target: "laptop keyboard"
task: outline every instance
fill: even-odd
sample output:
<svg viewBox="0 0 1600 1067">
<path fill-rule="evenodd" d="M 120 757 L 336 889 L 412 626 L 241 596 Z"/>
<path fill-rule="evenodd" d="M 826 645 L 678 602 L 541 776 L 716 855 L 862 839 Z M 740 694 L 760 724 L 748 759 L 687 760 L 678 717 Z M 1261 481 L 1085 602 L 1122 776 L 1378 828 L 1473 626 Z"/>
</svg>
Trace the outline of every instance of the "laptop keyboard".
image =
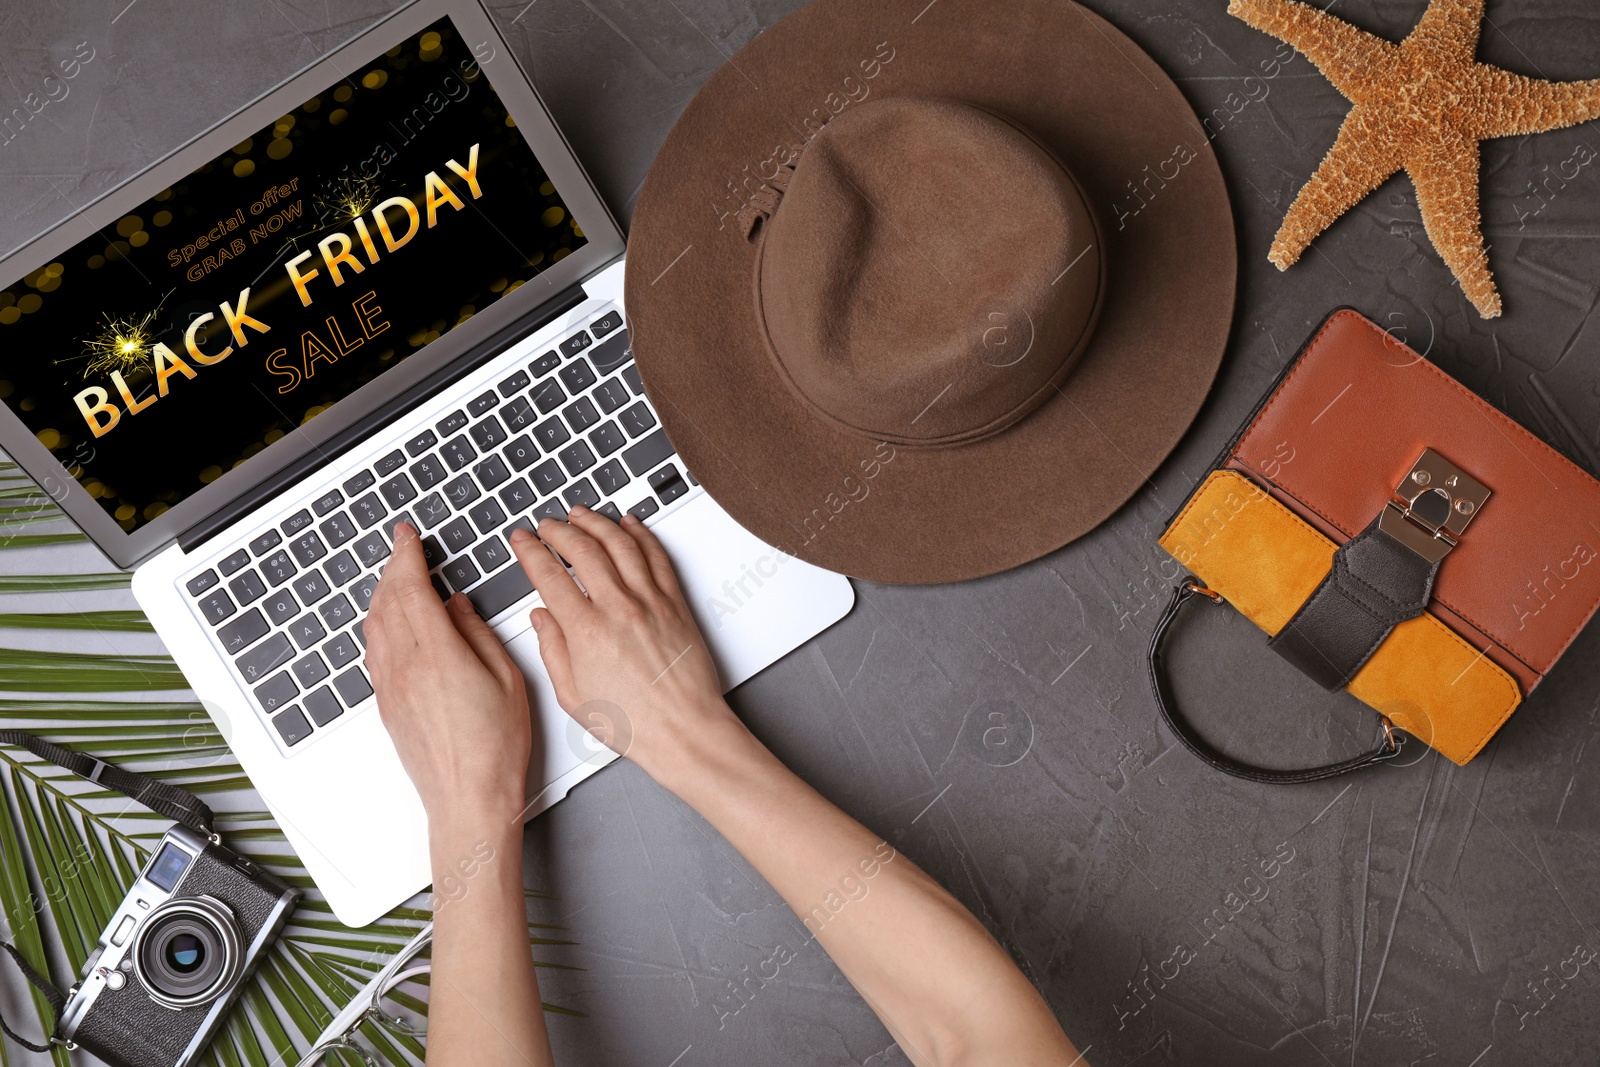
<svg viewBox="0 0 1600 1067">
<path fill-rule="evenodd" d="M 420 531 L 433 585 L 441 598 L 463 591 L 481 616 L 490 620 L 534 591 L 510 551 L 508 535 L 517 527 L 532 529 L 545 517 L 564 519 L 570 507 L 584 505 L 620 523 L 624 511 L 648 521 L 690 494 L 697 484 L 682 467 L 643 391 L 621 314 L 610 309 L 530 361 L 513 351 L 471 376 L 476 388 L 458 385 L 386 429 L 363 449 L 378 456 L 331 485 L 318 485 L 305 500 L 284 504 L 289 516 L 237 543 L 219 543 L 211 563 L 183 581 L 189 598 L 286 753 L 301 751 L 325 731 L 371 705 L 362 625 L 398 523 L 407 520 Z"/>
</svg>

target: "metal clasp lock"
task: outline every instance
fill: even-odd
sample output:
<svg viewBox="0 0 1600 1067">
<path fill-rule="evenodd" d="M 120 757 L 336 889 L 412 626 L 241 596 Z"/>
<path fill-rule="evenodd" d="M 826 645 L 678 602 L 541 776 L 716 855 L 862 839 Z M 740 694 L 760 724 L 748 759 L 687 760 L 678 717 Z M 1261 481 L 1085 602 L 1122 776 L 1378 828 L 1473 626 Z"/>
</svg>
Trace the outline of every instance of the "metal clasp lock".
<svg viewBox="0 0 1600 1067">
<path fill-rule="evenodd" d="M 1379 528 L 1400 543 L 1431 563 L 1438 563 L 1458 544 L 1460 536 L 1481 510 L 1492 491 L 1430 448 L 1415 462 L 1380 515 Z"/>
</svg>

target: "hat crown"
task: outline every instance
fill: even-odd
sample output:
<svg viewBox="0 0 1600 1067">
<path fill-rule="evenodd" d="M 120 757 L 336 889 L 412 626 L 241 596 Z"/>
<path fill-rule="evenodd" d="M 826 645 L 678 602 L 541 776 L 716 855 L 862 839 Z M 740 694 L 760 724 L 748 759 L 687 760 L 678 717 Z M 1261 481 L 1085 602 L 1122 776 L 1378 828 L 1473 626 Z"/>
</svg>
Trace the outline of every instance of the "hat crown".
<svg viewBox="0 0 1600 1067">
<path fill-rule="evenodd" d="M 911 446 L 942 446 L 979 440 L 1010 427 L 1052 396 L 1081 356 L 1093 331 L 1106 286 L 1103 246 L 1094 214 L 1067 165 L 1023 128 L 990 111 L 950 100 L 886 98 L 859 105 L 830 121 L 801 153 L 778 207 L 762 227 L 756 294 L 771 356 L 788 384 L 815 413 L 861 436 Z"/>
</svg>

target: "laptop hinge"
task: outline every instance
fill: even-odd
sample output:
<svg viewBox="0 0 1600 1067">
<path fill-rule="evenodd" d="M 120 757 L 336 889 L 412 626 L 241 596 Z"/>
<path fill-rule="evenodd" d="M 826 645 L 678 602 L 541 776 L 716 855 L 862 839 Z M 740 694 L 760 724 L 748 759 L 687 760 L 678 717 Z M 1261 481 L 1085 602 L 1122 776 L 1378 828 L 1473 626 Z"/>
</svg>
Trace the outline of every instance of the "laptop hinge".
<svg viewBox="0 0 1600 1067">
<path fill-rule="evenodd" d="M 348 427 L 315 450 L 269 476 L 179 534 L 177 542 L 187 554 L 246 515 L 355 446 L 536 331 L 583 303 L 587 296 L 580 282 L 566 289 Z"/>
</svg>

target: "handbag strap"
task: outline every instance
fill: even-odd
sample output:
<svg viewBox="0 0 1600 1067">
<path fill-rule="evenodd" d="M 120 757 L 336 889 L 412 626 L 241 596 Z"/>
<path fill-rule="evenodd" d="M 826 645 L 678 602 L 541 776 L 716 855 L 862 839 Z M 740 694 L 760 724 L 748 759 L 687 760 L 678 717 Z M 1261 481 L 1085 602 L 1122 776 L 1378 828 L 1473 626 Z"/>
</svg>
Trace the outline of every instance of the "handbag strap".
<svg viewBox="0 0 1600 1067">
<path fill-rule="evenodd" d="M 1190 578 L 1176 586 L 1171 601 L 1155 627 L 1149 650 L 1149 668 L 1157 706 L 1169 729 L 1190 752 L 1214 768 L 1235 777 L 1270 784 L 1301 784 L 1326 779 L 1390 760 L 1399 754 L 1404 740 L 1386 717 L 1380 716 L 1384 733 L 1378 747 L 1367 753 L 1338 762 L 1300 770 L 1274 770 L 1239 761 L 1219 751 L 1192 729 L 1179 712 L 1167 677 L 1164 654 L 1169 631 L 1185 605 L 1197 595 L 1215 604 L 1224 603 L 1223 598 Z"/>
<path fill-rule="evenodd" d="M 28 981 L 44 995 L 58 1024 L 66 999 L 64 995 L 27 962 L 18 950 L 8 943 L 0 941 L 0 947 L 7 952 Z M 36 1053 L 49 1053 L 52 1044 L 61 1043 L 53 1035 L 43 1045 L 31 1042 L 14 1032 L 0 1017 L 0 1031 L 23 1048 Z"/>
<path fill-rule="evenodd" d="M 210 808 L 197 797 L 179 787 L 158 781 L 145 775 L 122 769 L 91 756 L 75 752 L 22 731 L 0 730 L 0 743 L 19 746 L 88 780 L 120 793 L 154 811 L 208 837 L 215 838 L 214 816 Z"/>
</svg>

